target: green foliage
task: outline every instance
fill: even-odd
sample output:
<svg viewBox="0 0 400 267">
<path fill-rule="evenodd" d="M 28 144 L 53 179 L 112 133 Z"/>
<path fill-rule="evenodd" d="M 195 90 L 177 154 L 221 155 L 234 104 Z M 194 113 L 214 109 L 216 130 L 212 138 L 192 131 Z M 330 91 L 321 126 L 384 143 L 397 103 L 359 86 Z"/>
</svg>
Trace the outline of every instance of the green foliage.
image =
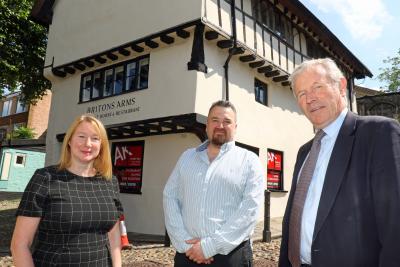
<svg viewBox="0 0 400 267">
<path fill-rule="evenodd" d="M 383 60 L 383 63 L 392 65 L 390 67 L 382 68 L 379 70 L 383 72 L 378 75 L 378 79 L 381 81 L 389 83 L 388 84 L 387 92 L 400 92 L 400 49 L 399 49 L 396 56 L 392 58 L 388 57 L 387 59 Z"/>
<path fill-rule="evenodd" d="M 4 89 L 13 91 L 19 88 L 22 92 L 24 97 L 21 99 L 27 103 L 34 103 L 44 95 L 46 89 L 50 88 L 50 82 L 43 77 L 43 70 L 47 39 L 47 30 L 46 28 L 31 21 L 29 17 L 34 0 L 0 0 L 0 89 L 2 94 Z"/>
<path fill-rule="evenodd" d="M 34 129 L 22 126 L 12 132 L 12 139 L 33 139 L 36 135 L 36 133 L 34 131 Z"/>
</svg>

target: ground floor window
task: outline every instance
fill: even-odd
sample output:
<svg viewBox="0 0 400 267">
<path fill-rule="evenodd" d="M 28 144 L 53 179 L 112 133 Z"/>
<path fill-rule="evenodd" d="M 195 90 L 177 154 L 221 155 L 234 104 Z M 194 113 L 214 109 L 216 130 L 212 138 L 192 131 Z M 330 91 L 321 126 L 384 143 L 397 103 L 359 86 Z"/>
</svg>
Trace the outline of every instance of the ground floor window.
<svg viewBox="0 0 400 267">
<path fill-rule="evenodd" d="M 21 167 L 25 167 L 26 158 L 26 154 L 22 153 L 16 153 L 15 155 L 15 159 L 14 166 Z"/>
<path fill-rule="evenodd" d="M 143 167 L 144 145 L 144 140 L 139 141 L 121 142 L 116 142 L 112 144 L 112 152 L 113 170 L 113 174 L 117 177 L 119 184 L 121 194 L 122 193 L 141 194 L 142 180 Z"/>
</svg>

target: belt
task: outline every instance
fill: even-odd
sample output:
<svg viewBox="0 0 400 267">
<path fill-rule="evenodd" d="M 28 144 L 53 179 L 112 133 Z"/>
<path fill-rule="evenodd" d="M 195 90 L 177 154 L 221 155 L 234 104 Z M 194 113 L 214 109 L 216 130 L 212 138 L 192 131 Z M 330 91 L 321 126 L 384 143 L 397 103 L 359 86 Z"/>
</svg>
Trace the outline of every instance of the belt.
<svg viewBox="0 0 400 267">
<path fill-rule="evenodd" d="M 304 267 L 311 267 L 311 265 L 307 264 L 302 264 L 299 266 Z"/>
</svg>

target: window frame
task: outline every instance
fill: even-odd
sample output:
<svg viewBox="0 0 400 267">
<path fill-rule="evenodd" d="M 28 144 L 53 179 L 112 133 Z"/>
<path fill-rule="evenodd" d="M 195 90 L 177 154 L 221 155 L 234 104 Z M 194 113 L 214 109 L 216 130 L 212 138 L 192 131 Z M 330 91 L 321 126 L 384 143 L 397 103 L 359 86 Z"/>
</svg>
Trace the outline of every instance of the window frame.
<svg viewBox="0 0 400 267">
<path fill-rule="evenodd" d="M 268 84 L 256 78 L 254 80 L 254 89 L 255 101 L 265 106 L 268 106 Z M 260 91 L 256 89 L 261 87 L 262 86 L 264 93 L 264 101 L 261 101 L 259 98 L 260 94 L 258 92 Z"/>
<path fill-rule="evenodd" d="M 6 117 L 12 115 L 11 113 L 12 111 L 12 99 L 8 99 L 10 100 L 7 100 L 3 102 L 3 106 L 2 110 L 1 117 Z M 5 105 L 6 103 L 10 105 L 7 106 L 7 114 L 4 114 L 5 109 Z"/>
<path fill-rule="evenodd" d="M 136 58 L 99 69 L 89 72 L 85 73 L 81 75 L 81 80 L 79 94 L 79 103 L 86 103 L 97 100 L 101 99 L 115 96 L 127 93 L 141 90 L 148 89 L 149 84 L 150 62 L 150 54 L 146 54 L 148 55 L 143 55 Z M 143 86 L 139 86 L 140 81 L 139 76 L 139 71 L 142 69 L 140 64 L 141 62 L 145 61 L 146 59 L 148 63 L 142 66 L 147 66 L 147 83 Z M 132 76 L 127 77 L 129 70 L 127 66 L 133 64 L 131 63 L 135 63 L 135 71 L 134 78 L 132 82 L 134 85 L 133 89 L 127 89 L 127 79 Z M 118 76 L 116 70 L 122 68 L 122 72 L 121 87 L 116 94 L 115 92 L 117 79 L 115 78 Z M 105 91 L 107 84 L 107 78 L 106 73 L 110 71 L 110 75 L 112 78 L 111 83 L 111 90 L 109 95 L 105 95 Z M 90 75 L 90 81 L 89 98 L 84 98 L 84 89 L 86 89 L 85 84 L 85 79 Z M 98 96 L 94 96 L 95 76 L 99 74 L 100 85 L 99 83 L 100 88 L 98 88 Z"/>
<path fill-rule="evenodd" d="M 27 154 L 25 153 L 15 153 L 14 162 L 14 166 L 17 167 L 25 167 L 26 163 Z M 22 157 L 22 163 L 18 163 L 17 161 L 19 157 Z"/>
<path fill-rule="evenodd" d="M 28 111 L 28 104 L 26 104 L 24 105 L 21 100 L 21 97 L 18 97 L 17 102 L 16 112 L 15 112 L 16 114 L 26 112 Z M 23 110 L 19 110 L 20 107 Z"/>
</svg>

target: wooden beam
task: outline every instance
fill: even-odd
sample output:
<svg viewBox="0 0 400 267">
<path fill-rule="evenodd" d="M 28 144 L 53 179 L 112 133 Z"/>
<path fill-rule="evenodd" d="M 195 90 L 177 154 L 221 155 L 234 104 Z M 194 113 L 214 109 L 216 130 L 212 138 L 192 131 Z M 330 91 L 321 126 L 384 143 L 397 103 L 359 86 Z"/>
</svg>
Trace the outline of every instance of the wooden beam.
<svg viewBox="0 0 400 267">
<path fill-rule="evenodd" d="M 272 65 L 267 65 L 269 66 L 265 66 L 258 68 L 257 72 L 258 71 L 260 73 L 264 73 L 272 71 L 273 69 Z"/>
<path fill-rule="evenodd" d="M 122 48 L 118 49 L 118 52 L 124 56 L 129 56 L 130 55 L 130 51 L 125 48 Z"/>
<path fill-rule="evenodd" d="M 76 71 L 73 67 L 67 66 L 68 67 L 64 67 L 64 71 L 70 74 L 74 74 Z"/>
<path fill-rule="evenodd" d="M 84 64 L 88 67 L 93 67 L 95 65 L 93 61 L 92 63 L 92 61 L 88 59 L 84 61 Z"/>
<path fill-rule="evenodd" d="M 170 36 L 166 35 L 161 35 L 160 40 L 165 43 L 168 44 L 172 44 L 174 42 L 174 38 Z"/>
<path fill-rule="evenodd" d="M 279 70 L 275 70 L 273 71 L 267 72 L 263 75 L 265 75 L 265 77 L 269 77 L 278 76 L 280 74 Z"/>
<path fill-rule="evenodd" d="M 139 46 L 135 44 L 132 44 L 131 46 L 132 50 L 134 50 L 136 52 L 140 53 L 144 51 L 144 48 Z"/>
<path fill-rule="evenodd" d="M 259 60 L 261 61 L 257 61 L 255 62 L 249 63 L 249 66 L 252 68 L 257 68 L 263 66 L 265 62 L 264 60 Z"/>
<path fill-rule="evenodd" d="M 154 49 L 158 47 L 160 45 L 154 41 L 149 39 L 150 40 L 146 40 L 145 43 L 145 45 L 149 47 Z"/>
<path fill-rule="evenodd" d="M 282 82 L 287 80 L 289 76 L 287 75 L 281 75 L 283 76 L 278 76 L 273 78 L 273 81 L 278 82 Z"/>
<path fill-rule="evenodd" d="M 248 55 L 242 56 L 239 58 L 242 62 L 247 62 L 254 61 L 256 58 L 256 56 L 252 54 Z"/>
<path fill-rule="evenodd" d="M 96 59 L 94 60 L 101 64 L 104 64 L 107 60 L 104 58 L 100 56 L 97 56 L 93 59 Z"/>
<path fill-rule="evenodd" d="M 81 71 L 85 70 L 86 68 L 87 67 L 83 64 L 78 62 L 76 63 L 74 63 L 73 66 L 77 69 Z"/>
<path fill-rule="evenodd" d="M 105 55 L 111 60 L 114 61 L 118 59 L 118 56 L 112 53 L 113 52 L 109 52 Z"/>
<path fill-rule="evenodd" d="M 215 31 L 207 31 L 205 34 L 205 38 L 208 40 L 214 40 L 218 38 L 218 33 Z"/>
<path fill-rule="evenodd" d="M 233 41 L 229 39 L 230 40 L 221 40 L 217 42 L 217 46 L 222 49 L 229 48 L 233 46 Z"/>
<path fill-rule="evenodd" d="M 177 35 L 181 38 L 185 39 L 189 37 L 190 35 L 191 34 L 187 31 L 183 29 L 179 29 L 178 31 L 177 29 Z"/>
<path fill-rule="evenodd" d="M 245 51 L 246 50 L 242 47 L 234 47 L 229 49 L 232 54 L 234 55 L 243 54 Z"/>
<path fill-rule="evenodd" d="M 65 72 L 58 69 L 52 69 L 52 73 L 57 76 L 60 77 L 64 78 L 65 76 L 66 78 L 66 74 Z"/>
</svg>

